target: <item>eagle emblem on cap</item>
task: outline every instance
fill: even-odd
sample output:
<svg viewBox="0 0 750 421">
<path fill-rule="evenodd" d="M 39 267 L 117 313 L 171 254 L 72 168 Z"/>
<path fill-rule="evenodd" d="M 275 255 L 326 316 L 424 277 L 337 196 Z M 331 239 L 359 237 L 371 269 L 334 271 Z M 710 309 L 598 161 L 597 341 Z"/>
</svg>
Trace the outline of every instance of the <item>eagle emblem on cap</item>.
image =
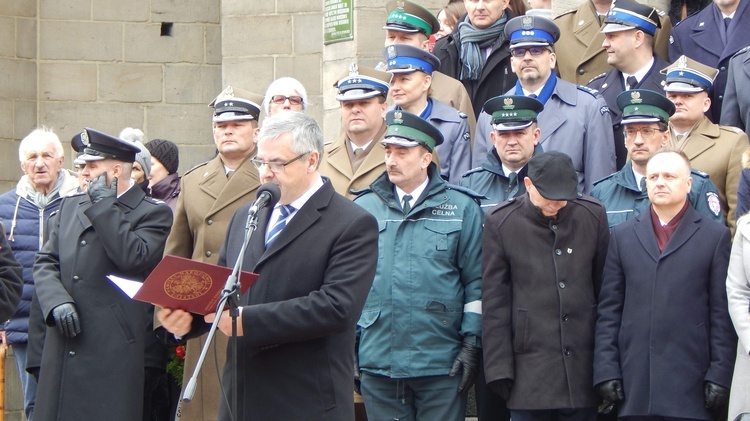
<svg viewBox="0 0 750 421">
<path fill-rule="evenodd" d="M 354 76 L 358 75 L 358 66 L 356 63 L 352 63 L 349 67 L 349 74 L 350 76 Z"/>
<path fill-rule="evenodd" d="M 635 100 L 639 100 L 640 98 L 640 92 L 636 91 L 632 91 L 634 92 L 631 92 L 631 99 Z"/>
<path fill-rule="evenodd" d="M 402 116 L 403 117 L 401 110 L 396 110 L 394 113 L 394 118 L 393 122 L 396 124 L 402 124 L 403 122 Z"/>
<path fill-rule="evenodd" d="M 526 30 L 533 29 L 534 27 L 534 21 L 533 16 L 528 16 L 524 15 L 522 19 L 522 29 Z"/>
<path fill-rule="evenodd" d="M 390 45 L 387 49 L 387 53 L 389 58 L 392 59 L 397 57 L 397 54 L 396 49 L 394 45 Z"/>
<path fill-rule="evenodd" d="M 231 85 L 228 85 L 224 92 L 224 95 L 222 96 L 229 97 L 234 97 L 233 88 Z"/>
<path fill-rule="evenodd" d="M 85 130 L 84 129 L 81 133 L 80 137 L 82 142 L 85 147 L 90 147 L 90 142 L 87 131 Z"/>
<path fill-rule="evenodd" d="M 397 10 L 398 9 L 402 11 L 404 10 L 404 1 L 402 0 L 398 0 L 396 3 Z"/>
<path fill-rule="evenodd" d="M 686 68 L 687 66 L 687 57 L 684 55 L 683 55 L 678 59 L 677 66 L 677 67 L 682 68 Z"/>
<path fill-rule="evenodd" d="M 511 109 L 515 108 L 513 99 L 511 98 L 505 98 L 503 102 L 504 102 L 504 109 Z"/>
</svg>

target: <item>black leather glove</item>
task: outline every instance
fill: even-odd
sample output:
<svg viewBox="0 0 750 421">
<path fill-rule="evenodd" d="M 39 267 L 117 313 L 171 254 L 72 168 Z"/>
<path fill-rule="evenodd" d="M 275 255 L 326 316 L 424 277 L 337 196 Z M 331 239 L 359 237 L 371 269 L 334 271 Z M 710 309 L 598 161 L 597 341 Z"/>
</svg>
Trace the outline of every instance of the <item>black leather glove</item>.
<svg viewBox="0 0 750 421">
<path fill-rule="evenodd" d="M 106 183 L 106 173 L 103 173 L 88 184 L 87 191 L 88 194 L 92 203 L 97 203 L 103 199 L 110 197 L 116 197 L 117 193 L 117 177 L 114 177 L 109 188 Z"/>
<path fill-rule="evenodd" d="M 613 404 L 624 400 L 624 395 L 622 383 L 621 379 L 615 379 L 599 383 L 596 387 L 598 392 L 601 397 Z"/>
<path fill-rule="evenodd" d="M 487 384 L 490 389 L 494 393 L 498 395 L 506 402 L 510 397 L 513 384 L 513 379 L 499 379 L 491 382 Z"/>
<path fill-rule="evenodd" d="M 480 357 L 481 349 L 469 344 L 463 343 L 460 351 L 454 362 L 449 375 L 454 376 L 462 369 L 462 378 L 458 390 L 459 393 L 463 393 L 469 389 L 473 382 L 478 370 L 478 366 Z"/>
<path fill-rule="evenodd" d="M 57 330 L 62 336 L 72 338 L 79 334 L 81 330 L 79 317 L 75 307 L 72 303 L 65 303 L 59 305 L 52 310 L 52 315 L 54 319 Z"/>
<path fill-rule="evenodd" d="M 727 405 L 729 393 L 728 389 L 724 387 L 708 381 L 706 381 L 704 385 L 705 403 L 705 408 L 716 411 L 716 410 L 720 410 Z"/>
<path fill-rule="evenodd" d="M 40 368 L 38 367 L 34 367 L 36 368 L 31 368 L 27 369 L 27 371 L 35 380 L 38 384 L 39 378 Z"/>
<path fill-rule="evenodd" d="M 358 366 L 358 362 L 356 357 L 355 356 L 354 369 L 354 389 L 357 394 L 361 395 L 361 373 Z"/>
</svg>

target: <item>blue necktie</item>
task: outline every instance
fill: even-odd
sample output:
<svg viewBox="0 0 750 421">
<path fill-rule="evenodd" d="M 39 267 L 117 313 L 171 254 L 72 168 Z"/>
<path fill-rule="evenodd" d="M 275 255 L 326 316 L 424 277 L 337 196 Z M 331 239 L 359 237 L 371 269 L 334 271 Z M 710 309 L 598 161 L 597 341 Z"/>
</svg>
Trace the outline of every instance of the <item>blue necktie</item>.
<svg viewBox="0 0 750 421">
<path fill-rule="evenodd" d="M 281 205 L 279 209 L 280 213 L 280 217 L 269 232 L 266 242 L 266 248 L 268 248 L 275 239 L 276 239 L 283 229 L 285 227 L 287 218 L 295 211 L 294 207 L 290 205 Z"/>
</svg>

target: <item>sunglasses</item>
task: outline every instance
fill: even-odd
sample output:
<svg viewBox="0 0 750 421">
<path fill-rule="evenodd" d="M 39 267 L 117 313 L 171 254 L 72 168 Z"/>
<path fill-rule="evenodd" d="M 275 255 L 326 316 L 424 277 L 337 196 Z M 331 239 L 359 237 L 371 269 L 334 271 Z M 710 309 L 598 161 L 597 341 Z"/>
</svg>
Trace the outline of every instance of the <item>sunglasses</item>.
<svg viewBox="0 0 750 421">
<path fill-rule="evenodd" d="M 276 104 L 280 104 L 278 105 L 284 104 L 287 99 L 291 105 L 299 105 L 303 103 L 303 100 L 301 96 L 291 96 L 279 95 L 275 95 L 271 97 L 271 101 Z"/>
<path fill-rule="evenodd" d="M 518 58 L 521 58 L 525 56 L 527 51 L 533 56 L 538 56 L 549 49 L 546 47 L 528 47 L 524 48 L 520 46 L 519 48 L 515 48 L 510 51 L 511 55 Z"/>
</svg>

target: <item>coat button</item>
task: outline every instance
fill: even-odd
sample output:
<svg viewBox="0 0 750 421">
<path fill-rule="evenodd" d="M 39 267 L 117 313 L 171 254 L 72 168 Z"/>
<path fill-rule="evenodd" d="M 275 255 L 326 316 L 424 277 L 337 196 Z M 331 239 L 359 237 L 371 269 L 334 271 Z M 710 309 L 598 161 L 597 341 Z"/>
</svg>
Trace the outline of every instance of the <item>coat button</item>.
<svg viewBox="0 0 750 421">
<path fill-rule="evenodd" d="M 447 325 L 447 321 L 445 320 L 443 320 L 442 323 L 443 325 Z"/>
<path fill-rule="evenodd" d="M 723 95 L 719 95 L 718 98 L 719 100 L 723 100 Z"/>
<path fill-rule="evenodd" d="M 557 225 L 552 225 L 551 228 L 553 230 L 557 230 Z"/>
<path fill-rule="evenodd" d="M 205 254 L 206 257 L 210 257 L 212 255 L 211 251 L 206 251 Z"/>
<path fill-rule="evenodd" d="M 80 243 L 81 246 L 85 246 L 87 243 L 87 241 L 86 240 L 82 240 Z"/>
<path fill-rule="evenodd" d="M 579 68 L 578 70 L 578 74 L 581 75 L 585 74 L 585 70 L 583 68 Z"/>
<path fill-rule="evenodd" d="M 559 282 L 558 284 L 559 288 L 564 289 L 566 286 L 567 285 L 563 282 Z"/>
<path fill-rule="evenodd" d="M 558 256 L 562 255 L 562 251 L 559 249 L 555 249 L 555 254 Z"/>
<path fill-rule="evenodd" d="M 722 72 L 726 71 L 726 67 L 725 66 L 721 66 L 719 70 Z"/>
<path fill-rule="evenodd" d="M 564 348 L 564 355 L 569 356 L 571 355 L 571 351 L 567 348 Z"/>
<path fill-rule="evenodd" d="M 207 219 L 207 224 L 210 225 L 212 225 L 213 221 L 214 220 L 210 219 L 208 221 Z"/>
<path fill-rule="evenodd" d="M 79 276 L 75 275 L 76 276 L 72 276 L 74 277 L 72 278 L 74 282 L 76 282 L 80 281 L 80 280 Z"/>
<path fill-rule="evenodd" d="M 68 355 L 70 358 L 74 358 L 76 356 L 76 352 L 74 351 L 70 351 L 68 354 Z"/>
<path fill-rule="evenodd" d="M 562 320 L 563 322 L 567 322 L 569 320 L 569 316 L 566 314 L 562 316 Z"/>
</svg>

